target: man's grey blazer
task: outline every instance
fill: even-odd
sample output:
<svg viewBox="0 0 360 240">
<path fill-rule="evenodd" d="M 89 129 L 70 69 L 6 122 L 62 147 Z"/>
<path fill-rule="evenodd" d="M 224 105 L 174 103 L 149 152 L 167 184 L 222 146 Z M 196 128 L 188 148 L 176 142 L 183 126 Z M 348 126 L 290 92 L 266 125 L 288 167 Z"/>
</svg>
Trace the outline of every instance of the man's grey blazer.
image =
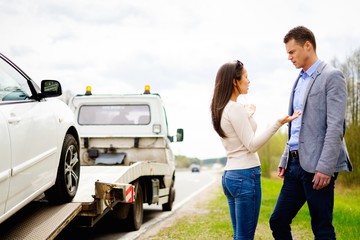
<svg viewBox="0 0 360 240">
<path fill-rule="evenodd" d="M 344 136 L 344 126 L 347 96 L 347 91 L 346 82 L 342 72 L 321 61 L 319 65 L 313 74 L 308 84 L 304 97 L 303 111 L 301 117 L 301 129 L 299 135 L 299 158 L 301 167 L 306 171 L 312 173 L 317 171 L 328 175 L 332 175 L 336 172 L 343 171 L 351 171 L 352 168 L 346 147 Z M 287 144 L 280 161 L 279 167 L 286 167 L 289 157 L 289 148 Z M 289 105 L 289 115 L 293 115 L 293 109 L 292 105 L 294 92 L 299 77 L 293 87 Z M 289 124 L 289 139 L 290 133 L 291 121 Z"/>
</svg>

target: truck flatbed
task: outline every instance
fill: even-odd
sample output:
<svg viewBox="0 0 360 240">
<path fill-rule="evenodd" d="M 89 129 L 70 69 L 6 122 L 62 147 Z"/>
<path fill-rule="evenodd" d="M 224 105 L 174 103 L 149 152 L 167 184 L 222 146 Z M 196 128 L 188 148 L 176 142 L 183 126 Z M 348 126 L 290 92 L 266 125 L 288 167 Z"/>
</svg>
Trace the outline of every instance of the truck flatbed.
<svg viewBox="0 0 360 240">
<path fill-rule="evenodd" d="M 136 162 L 129 166 L 81 166 L 81 174 L 80 181 L 77 193 L 72 202 L 60 205 L 51 205 L 47 202 L 42 200 L 34 201 L 30 203 L 8 220 L 1 224 L 0 229 L 1 235 L 1 239 L 27 239 L 31 240 L 48 239 L 53 239 L 82 211 L 82 206 L 94 202 L 93 194 L 95 194 L 95 182 L 99 181 L 103 183 L 120 184 L 129 183 L 137 179 L 141 176 L 149 176 L 169 174 L 170 170 L 167 164 L 150 162 Z"/>
<path fill-rule="evenodd" d="M 50 239 L 54 239 L 81 210 L 81 203 L 68 203 L 60 205 L 50 205 L 46 202 L 38 201 L 33 201 L 26 206 L 6 221 L 0 225 L 1 239 L 25 239 L 29 240 Z"/>
</svg>

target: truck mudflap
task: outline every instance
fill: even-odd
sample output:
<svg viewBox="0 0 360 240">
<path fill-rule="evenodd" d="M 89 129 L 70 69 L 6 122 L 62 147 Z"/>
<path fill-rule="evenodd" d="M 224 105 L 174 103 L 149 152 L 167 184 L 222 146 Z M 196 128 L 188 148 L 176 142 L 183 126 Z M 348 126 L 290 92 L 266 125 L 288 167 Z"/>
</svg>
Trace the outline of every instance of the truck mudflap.
<svg viewBox="0 0 360 240">
<path fill-rule="evenodd" d="M 68 203 L 60 205 L 51 205 L 46 202 L 35 201 L 30 203 L 10 218 L 1 224 L 0 229 L 1 235 L 0 239 L 25 239 L 29 240 L 48 239 L 54 239 L 76 216 L 81 210 L 81 203 Z"/>
<path fill-rule="evenodd" d="M 133 203 L 135 200 L 135 186 L 130 184 L 103 183 L 99 181 L 95 181 L 95 194 L 94 198 L 96 199 L 103 200 L 107 207 L 108 207 L 112 208 L 113 204 L 118 202 L 127 203 Z"/>
</svg>

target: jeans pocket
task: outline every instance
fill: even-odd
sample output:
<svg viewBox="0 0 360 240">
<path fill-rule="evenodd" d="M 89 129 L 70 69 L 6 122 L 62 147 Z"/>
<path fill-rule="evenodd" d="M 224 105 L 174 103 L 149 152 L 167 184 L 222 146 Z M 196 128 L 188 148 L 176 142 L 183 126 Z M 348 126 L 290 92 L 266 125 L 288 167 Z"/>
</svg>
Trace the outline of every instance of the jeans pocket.
<svg viewBox="0 0 360 240">
<path fill-rule="evenodd" d="M 245 196 L 250 194 L 253 195 L 255 190 L 255 184 L 254 180 L 246 176 L 242 176 L 241 174 L 226 174 L 224 178 L 224 184 L 226 188 L 229 192 L 234 198 Z"/>
</svg>

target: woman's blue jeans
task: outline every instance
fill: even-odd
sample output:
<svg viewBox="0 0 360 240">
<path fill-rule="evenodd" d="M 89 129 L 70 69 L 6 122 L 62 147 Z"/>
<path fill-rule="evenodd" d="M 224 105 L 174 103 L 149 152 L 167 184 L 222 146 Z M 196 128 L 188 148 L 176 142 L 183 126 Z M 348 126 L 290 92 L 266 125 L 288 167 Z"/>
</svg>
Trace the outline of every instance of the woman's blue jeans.
<svg viewBox="0 0 360 240">
<path fill-rule="evenodd" d="M 234 234 L 234 240 L 243 239 L 253 239 L 258 221 L 261 201 L 261 167 L 253 167 L 255 168 L 236 170 L 231 170 L 225 171 L 222 177 L 222 184 L 224 193 L 227 197 L 230 213 Z"/>
</svg>

